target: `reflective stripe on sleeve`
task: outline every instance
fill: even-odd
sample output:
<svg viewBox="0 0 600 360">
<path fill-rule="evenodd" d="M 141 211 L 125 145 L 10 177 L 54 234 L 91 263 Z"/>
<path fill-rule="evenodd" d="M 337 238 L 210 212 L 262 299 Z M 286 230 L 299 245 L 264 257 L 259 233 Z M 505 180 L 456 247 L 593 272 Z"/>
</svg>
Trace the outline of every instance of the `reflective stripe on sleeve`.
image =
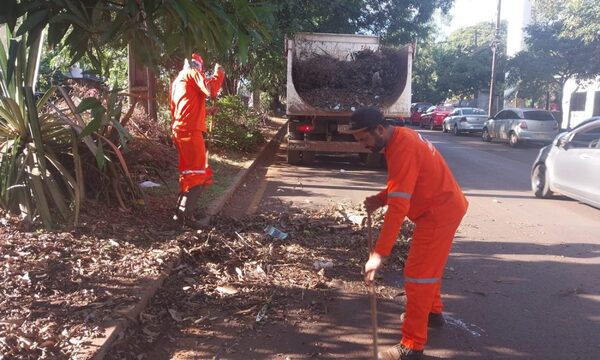
<svg viewBox="0 0 600 360">
<path fill-rule="evenodd" d="M 416 278 L 406 277 L 405 275 L 405 282 L 409 282 L 423 284 L 431 284 L 436 283 L 440 281 L 440 278 Z"/>
<path fill-rule="evenodd" d="M 192 174 L 204 174 L 207 172 L 204 170 L 184 170 L 186 171 L 181 171 L 182 176 L 183 175 Z"/>
<path fill-rule="evenodd" d="M 391 192 L 386 196 L 391 197 L 398 197 L 402 198 L 409 199 L 411 198 L 412 194 L 407 193 L 403 192 Z"/>
</svg>

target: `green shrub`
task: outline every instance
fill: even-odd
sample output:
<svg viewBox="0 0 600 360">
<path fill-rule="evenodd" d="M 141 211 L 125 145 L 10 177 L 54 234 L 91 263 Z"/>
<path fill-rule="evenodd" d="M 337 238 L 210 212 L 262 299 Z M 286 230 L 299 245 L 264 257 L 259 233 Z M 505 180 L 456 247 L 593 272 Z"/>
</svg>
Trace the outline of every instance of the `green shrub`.
<svg viewBox="0 0 600 360">
<path fill-rule="evenodd" d="M 236 96 L 226 96 L 219 99 L 216 105 L 218 110 L 216 114 L 208 117 L 209 124 L 212 122 L 211 136 L 212 146 L 225 150 L 229 150 L 245 152 L 252 152 L 260 145 L 266 141 L 260 131 L 260 117 L 254 112 L 248 109 L 242 100 Z"/>
</svg>

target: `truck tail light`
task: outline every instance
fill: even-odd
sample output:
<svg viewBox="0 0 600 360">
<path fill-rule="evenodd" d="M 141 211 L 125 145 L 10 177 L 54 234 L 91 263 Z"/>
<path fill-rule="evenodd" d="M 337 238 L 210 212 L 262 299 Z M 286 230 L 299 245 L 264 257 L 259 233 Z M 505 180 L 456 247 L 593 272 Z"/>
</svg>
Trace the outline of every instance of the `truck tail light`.
<svg viewBox="0 0 600 360">
<path fill-rule="evenodd" d="M 314 127 L 310 124 L 301 124 L 296 127 L 297 131 L 301 132 L 302 133 L 308 133 L 314 130 Z"/>
<path fill-rule="evenodd" d="M 463 122 L 467 122 L 467 118 L 465 117 L 463 117 L 458 120 L 462 123 Z"/>
<path fill-rule="evenodd" d="M 522 129 L 527 129 L 528 127 L 526 121 L 520 121 L 519 126 Z"/>
</svg>

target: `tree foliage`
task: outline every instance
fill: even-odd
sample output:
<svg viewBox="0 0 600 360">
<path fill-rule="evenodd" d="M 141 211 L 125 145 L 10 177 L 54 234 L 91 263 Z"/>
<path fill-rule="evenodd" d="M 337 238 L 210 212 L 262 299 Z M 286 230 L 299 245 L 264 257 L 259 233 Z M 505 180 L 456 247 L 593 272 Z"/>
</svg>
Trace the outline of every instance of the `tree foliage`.
<svg viewBox="0 0 600 360">
<path fill-rule="evenodd" d="M 557 21 L 563 24 L 560 36 L 564 38 L 579 38 L 588 44 L 600 41 L 600 3 L 596 0 L 568 0 L 559 2 L 550 0 L 536 0 L 535 7 L 538 22 L 547 23 L 551 23 Z"/>
<path fill-rule="evenodd" d="M 275 98 L 280 94 L 284 93 L 286 77 L 285 75 L 286 67 L 284 44 L 286 38 L 298 32 L 320 32 L 362 34 L 373 34 L 381 36 L 383 42 L 393 46 L 415 41 L 428 35 L 431 31 L 431 18 L 437 9 L 447 13 L 455 0 L 429 0 L 425 1 L 411 0 L 382 1 L 378 0 L 333 0 L 329 1 L 295 0 L 277 0 L 273 2 L 275 9 L 275 21 L 271 29 L 272 40 L 258 45 L 250 55 L 251 63 L 247 76 L 251 81 L 252 87 L 267 91 Z"/>
<path fill-rule="evenodd" d="M 536 23 L 527 28 L 528 35 L 526 39 L 527 49 L 517 54 L 509 62 L 508 68 L 509 72 L 509 81 L 512 85 L 517 86 L 522 95 L 536 99 L 548 90 L 555 93 L 560 100 L 563 87 L 567 80 L 573 77 L 582 80 L 593 78 L 600 75 L 600 63 L 594 60 L 600 58 L 600 41 L 588 43 L 581 38 L 562 37 L 565 30 L 564 24 L 558 20 L 551 23 Z"/>
<path fill-rule="evenodd" d="M 73 64 L 86 55 L 98 71 L 102 69 L 103 49 L 106 44 L 118 49 L 131 45 L 134 53 L 139 61 L 148 65 L 157 65 L 162 58 L 177 54 L 188 56 L 195 49 L 230 49 L 232 43 L 237 44 L 236 53 L 242 60 L 246 59 L 250 41 L 268 38 L 269 34 L 263 24 L 269 22 L 271 13 L 270 6 L 248 0 L 209 0 L 205 1 L 183 0 L 27 0 L 5 0 L 3 6 L 3 14 L 0 18 L 0 22 L 8 25 L 11 31 L 17 27 L 16 36 L 48 27 L 48 42 L 52 46 L 64 43 L 69 49 Z"/>
<path fill-rule="evenodd" d="M 420 101 L 429 101 L 437 104 L 447 98 L 466 98 L 475 96 L 478 90 L 486 90 L 490 87 L 492 52 L 490 45 L 493 38 L 494 24 L 489 22 L 483 22 L 475 25 L 459 29 L 449 35 L 448 40 L 437 43 L 429 42 L 419 47 L 417 53 L 413 67 L 413 99 Z M 497 59 L 496 72 L 498 81 L 502 87 L 506 59 L 506 24 L 502 23 L 497 49 Z"/>
</svg>

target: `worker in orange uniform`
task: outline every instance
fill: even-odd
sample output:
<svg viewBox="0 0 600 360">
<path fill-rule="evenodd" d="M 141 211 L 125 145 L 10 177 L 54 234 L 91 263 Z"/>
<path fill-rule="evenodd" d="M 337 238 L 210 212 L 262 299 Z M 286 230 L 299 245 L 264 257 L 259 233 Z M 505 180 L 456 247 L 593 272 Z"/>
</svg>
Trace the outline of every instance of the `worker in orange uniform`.
<svg viewBox="0 0 600 360">
<path fill-rule="evenodd" d="M 180 191 L 174 219 L 192 227 L 197 227 L 192 214 L 199 196 L 205 188 L 213 183 L 211 170 L 207 163 L 205 140 L 207 131 L 206 122 L 206 97 L 216 98 L 224 80 L 225 74 L 222 66 L 216 63 L 213 77 L 205 77 L 203 60 L 199 54 L 192 54 L 191 62 L 186 59 L 184 66 L 172 84 L 170 98 L 171 113 L 173 118 L 172 127 L 172 134 L 179 156 L 179 177 Z"/>
<path fill-rule="evenodd" d="M 433 145 L 416 132 L 407 128 L 390 126 L 385 120 L 381 112 L 372 108 L 362 108 L 353 112 L 350 123 L 350 131 L 358 142 L 375 153 L 384 152 L 388 170 L 387 188 L 376 195 L 369 197 L 365 200 L 366 211 L 370 213 L 383 206 L 388 206 L 376 245 L 365 266 L 364 280 L 368 286 L 374 281 L 376 273 L 389 255 L 406 216 L 416 224 L 404 270 L 404 284 L 407 299 L 405 313 L 401 314 L 402 324 L 402 337 L 400 343 L 379 353 L 379 358 L 386 360 L 413 360 L 422 359 L 429 327 L 441 327 L 444 323 L 442 312 L 443 306 L 440 296 L 441 280 L 455 233 L 468 208 L 468 203 L 443 158 Z"/>
</svg>

